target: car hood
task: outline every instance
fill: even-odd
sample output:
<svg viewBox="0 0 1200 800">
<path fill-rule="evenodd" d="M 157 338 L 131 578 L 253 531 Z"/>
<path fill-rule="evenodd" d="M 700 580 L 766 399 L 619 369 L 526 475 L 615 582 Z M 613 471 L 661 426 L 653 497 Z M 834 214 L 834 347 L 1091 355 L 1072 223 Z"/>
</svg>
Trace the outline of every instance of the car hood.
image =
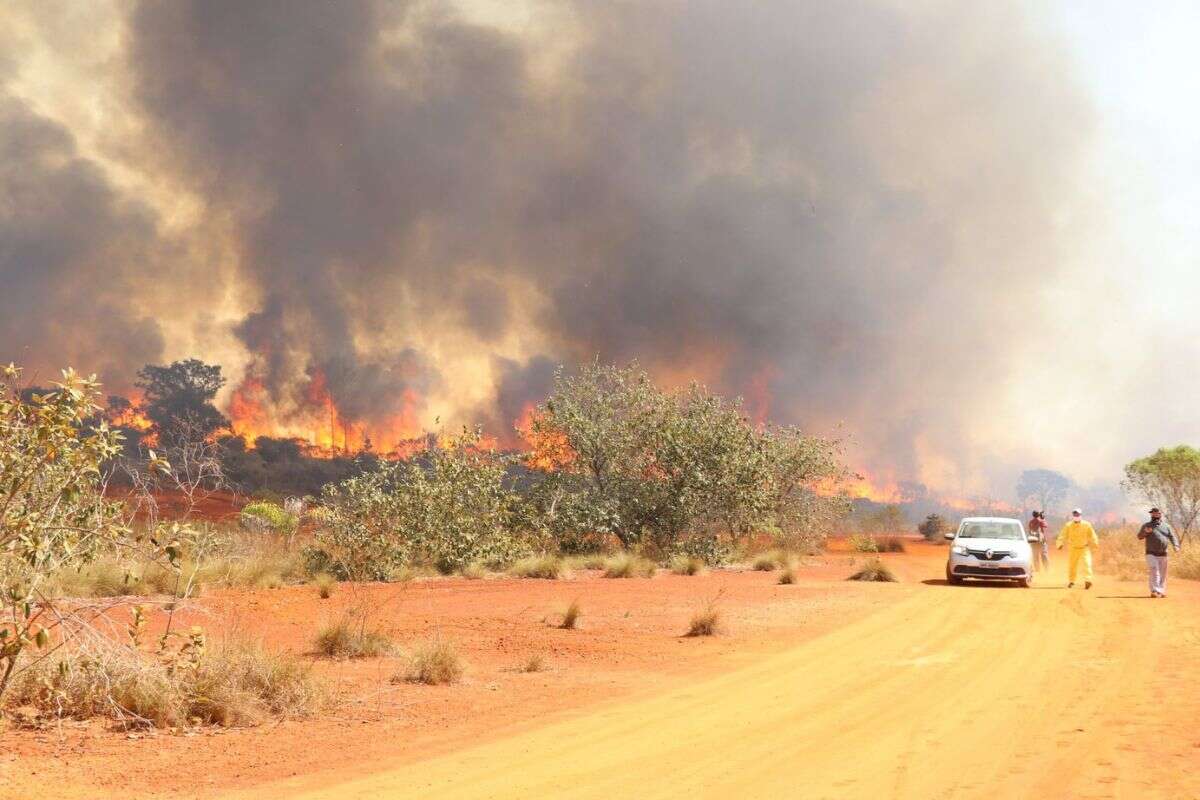
<svg viewBox="0 0 1200 800">
<path fill-rule="evenodd" d="M 1023 548 L 1028 547 L 1028 543 L 1019 540 L 983 538 L 958 538 L 954 543 L 960 545 L 964 545 L 974 551 L 985 551 L 989 549 L 998 552 L 1021 552 Z"/>
</svg>

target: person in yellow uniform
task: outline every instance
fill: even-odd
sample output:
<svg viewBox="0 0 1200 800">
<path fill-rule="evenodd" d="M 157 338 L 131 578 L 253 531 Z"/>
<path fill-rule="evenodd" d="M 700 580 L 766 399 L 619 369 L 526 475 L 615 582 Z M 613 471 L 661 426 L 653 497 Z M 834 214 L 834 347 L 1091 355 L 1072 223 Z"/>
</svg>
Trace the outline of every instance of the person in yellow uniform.
<svg viewBox="0 0 1200 800">
<path fill-rule="evenodd" d="M 1077 508 L 1072 511 L 1071 518 L 1063 527 L 1056 539 L 1056 546 L 1060 551 L 1065 544 L 1069 547 L 1068 570 L 1068 589 L 1075 584 L 1080 562 L 1083 562 L 1083 575 L 1086 590 L 1092 587 L 1092 548 L 1099 546 L 1098 537 L 1092 525 L 1083 519 L 1081 510 Z"/>
</svg>

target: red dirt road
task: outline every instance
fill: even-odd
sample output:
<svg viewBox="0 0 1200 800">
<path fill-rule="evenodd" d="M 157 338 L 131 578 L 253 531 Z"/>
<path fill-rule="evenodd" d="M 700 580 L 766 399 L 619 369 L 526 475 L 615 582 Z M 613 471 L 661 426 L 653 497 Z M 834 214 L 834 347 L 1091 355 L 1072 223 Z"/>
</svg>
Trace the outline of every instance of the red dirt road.
<svg viewBox="0 0 1200 800">
<path fill-rule="evenodd" d="M 905 581 L 896 585 L 848 584 L 836 579 L 851 571 L 845 556 L 831 556 L 795 587 L 778 587 L 771 573 L 717 573 L 700 578 L 664 576 L 648 581 L 441 581 L 375 590 L 408 592 L 392 612 L 402 641 L 433 624 L 460 641 L 473 668 L 463 686 L 393 688 L 385 682 L 392 665 L 374 661 L 340 667 L 353 702 L 338 718 L 288 722 L 271 729 L 131 741 L 107 731 L 46 732 L 47 741 L 31 748 L 28 731 L 0 733 L 0 750 L 18 748 L 0 767 L 23 796 L 291 798 L 762 797 L 1200 797 L 1200 699 L 1189 673 L 1200 660 L 1200 587 L 1176 581 L 1169 601 L 1142 599 L 1140 585 L 1101 580 L 1089 593 L 1048 579 L 1035 589 L 937 585 L 944 551 L 921 547 L 912 555 L 890 557 Z M 247 619 L 273 620 L 266 638 L 293 644 L 314 627 L 312 605 L 294 590 L 257 593 Z M 678 638 L 692 607 L 720 588 L 730 632 L 714 641 Z M 558 631 L 540 618 L 575 595 L 585 607 L 583 631 Z M 552 671 L 528 675 L 511 670 L 532 649 L 545 653 Z M 214 611 L 229 597 L 205 601 Z"/>
</svg>

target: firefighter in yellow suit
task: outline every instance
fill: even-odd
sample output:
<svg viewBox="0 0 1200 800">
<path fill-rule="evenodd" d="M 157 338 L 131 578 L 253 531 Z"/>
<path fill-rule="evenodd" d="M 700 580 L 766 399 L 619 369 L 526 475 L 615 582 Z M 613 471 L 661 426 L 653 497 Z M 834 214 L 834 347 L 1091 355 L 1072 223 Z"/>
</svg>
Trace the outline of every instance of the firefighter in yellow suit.
<svg viewBox="0 0 1200 800">
<path fill-rule="evenodd" d="M 1068 587 L 1073 586 L 1077 576 L 1080 563 L 1082 560 L 1085 589 L 1090 589 L 1092 585 L 1092 548 L 1099 546 L 1098 537 L 1092 525 L 1082 519 L 1082 512 L 1078 508 L 1073 510 L 1071 519 L 1062 529 L 1056 538 L 1056 546 L 1060 551 L 1066 544 L 1069 548 L 1068 571 L 1069 569 Z"/>
</svg>

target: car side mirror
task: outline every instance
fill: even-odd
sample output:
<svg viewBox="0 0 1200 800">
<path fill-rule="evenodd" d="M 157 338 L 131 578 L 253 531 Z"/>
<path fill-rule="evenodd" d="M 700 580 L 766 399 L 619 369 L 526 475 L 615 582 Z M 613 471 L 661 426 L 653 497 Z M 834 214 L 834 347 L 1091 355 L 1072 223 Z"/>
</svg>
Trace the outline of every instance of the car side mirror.
<svg viewBox="0 0 1200 800">
<path fill-rule="evenodd" d="M 949 532 L 944 534 L 944 539 L 949 540 L 953 540 L 955 537 L 955 533 Z"/>
</svg>

